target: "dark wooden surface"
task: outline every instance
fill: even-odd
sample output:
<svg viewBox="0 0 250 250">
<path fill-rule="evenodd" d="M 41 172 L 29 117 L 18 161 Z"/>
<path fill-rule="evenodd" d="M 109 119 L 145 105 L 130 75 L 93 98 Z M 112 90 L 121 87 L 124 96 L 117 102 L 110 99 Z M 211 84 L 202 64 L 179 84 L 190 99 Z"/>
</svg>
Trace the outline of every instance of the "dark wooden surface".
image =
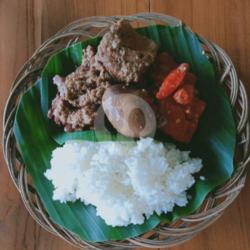
<svg viewBox="0 0 250 250">
<path fill-rule="evenodd" d="M 33 0 L 0 0 L 0 112 L 2 117 L 4 105 L 10 90 L 11 82 L 14 78 L 19 68 L 38 46 L 51 35 L 68 23 L 74 20 L 85 16 L 104 15 L 121 15 L 152 11 L 165 13 L 181 19 L 190 26 L 194 31 L 215 42 L 226 50 L 235 64 L 241 78 L 244 82 L 249 93 L 250 87 L 250 0 L 244 0 L 136 0 Z M 2 154 L 0 155 L 0 250 L 51 250 L 64 250 L 75 249 L 62 240 L 50 234 L 39 227 L 28 214 L 21 201 L 18 192 L 14 187 L 8 174 Z M 171 249 L 178 250 L 250 250 L 250 181 L 248 177 L 246 186 L 234 204 L 228 208 L 221 219 L 190 241 L 180 246 Z"/>
</svg>

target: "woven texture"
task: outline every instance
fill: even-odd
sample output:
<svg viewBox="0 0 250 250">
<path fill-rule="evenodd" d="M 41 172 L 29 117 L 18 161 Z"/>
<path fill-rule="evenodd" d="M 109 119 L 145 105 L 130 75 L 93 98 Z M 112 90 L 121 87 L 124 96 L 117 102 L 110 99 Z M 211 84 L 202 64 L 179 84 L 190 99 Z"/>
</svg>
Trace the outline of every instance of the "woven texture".
<svg viewBox="0 0 250 250">
<path fill-rule="evenodd" d="M 32 85 L 40 74 L 48 59 L 51 55 L 68 46 L 75 42 L 103 35 L 107 30 L 110 25 L 121 17 L 93 17 L 77 20 L 61 30 L 45 42 L 36 50 L 32 56 L 23 66 L 14 81 L 11 92 L 6 104 L 3 120 L 3 126 L 4 130 L 3 139 L 3 146 L 5 159 L 7 163 L 8 169 L 13 181 L 20 193 L 25 206 L 31 215 L 42 227 L 65 240 L 76 247 L 84 249 L 124 249 L 140 247 L 159 248 L 168 247 L 179 244 L 191 238 L 199 232 L 211 224 L 220 217 L 225 209 L 233 202 L 240 192 L 244 185 L 246 176 L 246 167 L 250 160 L 249 151 L 249 143 L 250 137 L 248 117 L 248 105 L 246 92 L 242 83 L 239 79 L 231 60 L 223 50 L 215 44 L 199 36 L 199 38 L 207 54 L 213 58 L 221 83 L 226 89 L 233 107 L 237 126 L 237 151 L 239 154 L 235 163 L 236 167 L 235 171 L 231 179 L 224 185 L 208 196 L 199 210 L 194 214 L 180 219 L 173 224 L 169 225 L 162 224 L 153 230 L 145 234 L 135 238 L 124 241 L 111 241 L 100 243 L 90 243 L 82 241 L 79 237 L 53 223 L 49 218 L 40 201 L 29 179 L 18 150 L 12 128 L 18 101 L 27 88 Z M 127 16 L 122 18 L 128 19 L 135 27 L 153 24 L 176 25 L 182 22 L 172 17 L 155 13 L 142 13 L 132 16 Z"/>
</svg>

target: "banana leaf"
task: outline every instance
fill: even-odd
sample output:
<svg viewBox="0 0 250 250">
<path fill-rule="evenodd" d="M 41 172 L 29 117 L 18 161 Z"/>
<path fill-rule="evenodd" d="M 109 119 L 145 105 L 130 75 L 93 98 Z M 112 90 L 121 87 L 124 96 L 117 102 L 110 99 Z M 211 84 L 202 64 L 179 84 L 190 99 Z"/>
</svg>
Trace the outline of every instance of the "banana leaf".
<svg viewBox="0 0 250 250">
<path fill-rule="evenodd" d="M 160 50 L 169 52 L 177 62 L 187 62 L 191 65 L 191 69 L 198 77 L 197 88 L 202 99 L 206 101 L 207 107 L 200 122 L 198 130 L 189 145 L 178 145 L 181 149 L 190 150 L 191 155 L 202 158 L 204 166 L 199 175 L 204 176 L 206 180 L 201 180 L 198 175 L 196 182 L 188 192 L 191 198 L 186 207 L 175 207 L 173 212 L 162 216 L 153 215 L 142 225 L 131 225 L 127 227 L 108 227 L 103 220 L 97 216 L 94 206 L 87 206 L 80 202 L 70 202 L 62 204 L 52 199 L 53 185 L 44 177 L 44 173 L 50 166 L 51 151 L 69 139 L 77 139 L 97 141 L 102 140 L 126 140 L 121 136 L 108 136 L 102 133 L 88 131 L 71 133 L 64 132 L 62 127 L 56 125 L 47 118 L 47 112 L 56 93 L 56 88 L 51 81 L 55 73 L 64 76 L 73 71 L 82 61 L 82 49 L 89 44 L 98 45 L 100 38 L 90 40 L 75 44 L 61 51 L 50 58 L 42 73 L 41 77 L 33 87 L 25 93 L 20 102 L 16 115 L 14 126 L 14 132 L 21 154 L 34 185 L 51 219 L 56 223 L 78 235 L 84 240 L 94 242 L 110 240 L 121 240 L 139 235 L 155 227 L 162 221 L 170 222 L 182 216 L 190 214 L 199 208 L 207 194 L 230 178 L 234 170 L 233 158 L 236 140 L 236 130 L 230 101 L 218 81 L 213 64 L 204 53 L 197 36 L 183 25 L 173 26 L 152 26 L 137 29 L 138 32 L 156 41 L 159 45 Z M 163 142 L 168 141 L 168 137 L 160 136 Z"/>
</svg>

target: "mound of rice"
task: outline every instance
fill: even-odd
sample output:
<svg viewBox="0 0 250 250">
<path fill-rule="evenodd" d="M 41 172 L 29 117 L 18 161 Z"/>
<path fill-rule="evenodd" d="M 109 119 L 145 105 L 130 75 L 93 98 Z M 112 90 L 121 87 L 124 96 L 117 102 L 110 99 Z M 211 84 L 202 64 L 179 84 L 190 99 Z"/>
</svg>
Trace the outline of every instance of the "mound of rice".
<svg viewBox="0 0 250 250">
<path fill-rule="evenodd" d="M 144 220 L 155 212 L 158 214 L 165 213 L 173 210 L 175 204 L 179 206 L 184 206 L 188 203 L 186 191 L 195 181 L 192 175 L 200 170 L 202 166 L 201 159 L 189 157 L 189 152 L 183 152 L 177 149 L 174 145 L 170 144 L 165 145 L 150 138 L 141 139 L 136 142 L 93 142 L 73 140 L 66 142 L 63 147 L 56 148 L 53 152 L 51 162 L 51 168 L 45 172 L 45 176 L 52 181 L 54 188 L 53 199 L 61 202 L 74 201 L 79 199 L 87 205 L 91 204 L 96 207 L 97 215 L 101 216 L 109 226 L 126 226 L 130 224 L 142 224 Z"/>
</svg>

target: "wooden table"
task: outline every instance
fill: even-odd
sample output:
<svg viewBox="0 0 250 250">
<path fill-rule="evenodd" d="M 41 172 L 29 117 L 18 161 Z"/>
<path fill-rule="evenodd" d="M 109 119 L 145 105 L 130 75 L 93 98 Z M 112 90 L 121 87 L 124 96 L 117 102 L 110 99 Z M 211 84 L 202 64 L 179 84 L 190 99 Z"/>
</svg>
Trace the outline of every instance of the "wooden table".
<svg viewBox="0 0 250 250">
<path fill-rule="evenodd" d="M 14 78 L 19 68 L 42 42 L 66 24 L 74 20 L 85 16 L 130 14 L 138 12 L 159 12 L 178 17 L 191 26 L 194 31 L 217 43 L 228 52 L 236 66 L 239 74 L 246 86 L 250 95 L 250 0 L 244 0 L 126 0 L 20 0 L 0 0 L 0 112 L 2 116 L 4 105 L 10 90 L 11 82 Z M 62 240 L 53 236 L 38 226 L 28 214 L 8 174 L 2 154 L 0 154 L 0 181 L 1 185 L 0 192 L 0 250 L 22 250 L 26 249 L 41 250 L 64 250 L 75 249 Z M 228 208 L 223 217 L 195 238 L 181 246 L 171 248 L 175 250 L 250 250 L 250 179 L 249 177 L 246 186 L 235 203 Z"/>
</svg>

